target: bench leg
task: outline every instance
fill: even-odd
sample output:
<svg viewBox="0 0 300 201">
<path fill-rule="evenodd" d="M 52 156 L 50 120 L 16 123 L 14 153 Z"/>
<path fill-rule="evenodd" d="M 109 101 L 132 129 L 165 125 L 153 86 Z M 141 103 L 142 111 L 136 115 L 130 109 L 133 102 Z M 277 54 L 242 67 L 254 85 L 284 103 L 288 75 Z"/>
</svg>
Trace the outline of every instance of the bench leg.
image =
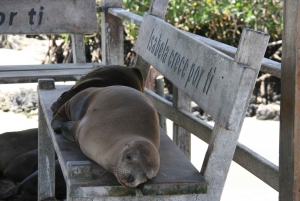
<svg viewBox="0 0 300 201">
<path fill-rule="evenodd" d="M 54 200 L 55 196 L 55 151 L 51 137 L 49 132 L 48 131 L 46 122 L 43 111 L 39 102 L 39 125 L 38 134 L 39 132 L 38 139 L 38 200 Z"/>
</svg>

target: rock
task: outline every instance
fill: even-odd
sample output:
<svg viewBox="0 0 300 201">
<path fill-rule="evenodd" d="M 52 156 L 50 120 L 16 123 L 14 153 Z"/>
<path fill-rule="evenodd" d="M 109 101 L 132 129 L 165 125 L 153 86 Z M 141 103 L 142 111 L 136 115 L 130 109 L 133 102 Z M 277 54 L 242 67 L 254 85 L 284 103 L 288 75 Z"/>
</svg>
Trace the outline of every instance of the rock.
<svg viewBox="0 0 300 201">
<path fill-rule="evenodd" d="M 10 107 L 8 106 L 4 106 L 3 108 L 2 106 L 2 111 L 5 112 L 9 112 L 10 111 Z"/>
<path fill-rule="evenodd" d="M 257 110 L 256 117 L 259 120 L 278 120 L 280 115 L 280 105 L 279 105 L 275 103 L 274 103 L 266 105 L 262 104 L 259 105 Z"/>
<path fill-rule="evenodd" d="M 250 104 L 246 112 L 246 117 L 252 117 L 256 115 L 257 105 L 255 104 Z"/>
<path fill-rule="evenodd" d="M 21 90 L 13 92 L 14 93 L 1 92 L 0 90 L 0 109 L 5 112 L 9 112 L 10 111 L 16 113 L 22 113 L 29 117 L 36 115 L 37 115 L 38 103 L 38 99 L 37 92 L 31 89 L 21 89 Z"/>
</svg>

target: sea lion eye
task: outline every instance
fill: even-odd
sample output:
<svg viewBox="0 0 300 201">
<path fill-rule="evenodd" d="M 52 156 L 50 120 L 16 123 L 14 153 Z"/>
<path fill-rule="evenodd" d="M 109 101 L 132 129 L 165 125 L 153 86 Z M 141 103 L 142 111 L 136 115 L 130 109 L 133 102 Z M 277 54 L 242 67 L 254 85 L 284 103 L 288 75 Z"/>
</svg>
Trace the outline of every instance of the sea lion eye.
<svg viewBox="0 0 300 201">
<path fill-rule="evenodd" d="M 128 153 L 126 153 L 125 157 L 127 158 L 125 159 L 132 160 L 131 155 Z"/>
</svg>

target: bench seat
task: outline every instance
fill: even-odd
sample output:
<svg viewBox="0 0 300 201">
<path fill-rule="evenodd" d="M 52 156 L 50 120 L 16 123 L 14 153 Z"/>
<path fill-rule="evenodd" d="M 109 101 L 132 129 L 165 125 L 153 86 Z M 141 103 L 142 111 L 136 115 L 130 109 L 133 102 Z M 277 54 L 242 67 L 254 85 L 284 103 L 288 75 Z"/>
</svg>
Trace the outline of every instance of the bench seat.
<svg viewBox="0 0 300 201">
<path fill-rule="evenodd" d="M 48 130 L 53 142 L 54 147 L 58 157 L 69 191 L 68 193 L 70 197 L 86 197 L 129 196 L 134 196 L 142 193 L 142 195 L 169 195 L 192 194 L 202 194 L 207 192 L 207 183 L 205 179 L 176 145 L 172 141 L 162 129 L 160 130 L 161 142 L 159 151 L 161 164 L 157 176 L 143 185 L 136 188 L 129 188 L 121 186 L 116 179 L 115 176 L 108 172 L 99 165 L 88 158 L 83 154 L 78 146 L 74 143 L 65 139 L 61 134 L 56 134 L 52 129 L 50 125 L 52 118 L 52 112 L 50 108 L 51 104 L 64 92 L 71 88 L 67 85 L 59 85 L 54 87 L 56 89 L 48 90 L 40 89 L 38 90 L 41 109 L 47 125 Z M 68 165 L 70 161 L 74 164 L 84 161 L 91 164 L 92 178 L 68 178 Z"/>
</svg>

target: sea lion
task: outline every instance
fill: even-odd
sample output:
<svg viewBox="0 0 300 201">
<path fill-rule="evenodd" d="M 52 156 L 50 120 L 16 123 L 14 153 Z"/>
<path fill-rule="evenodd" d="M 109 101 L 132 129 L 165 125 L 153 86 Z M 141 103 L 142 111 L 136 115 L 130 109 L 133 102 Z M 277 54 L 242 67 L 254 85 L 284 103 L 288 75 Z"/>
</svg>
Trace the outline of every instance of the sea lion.
<svg viewBox="0 0 300 201">
<path fill-rule="evenodd" d="M 160 159 L 158 152 L 160 140 L 158 118 L 157 113 L 149 99 L 142 93 L 135 89 L 124 86 L 112 86 L 103 88 L 89 88 L 80 92 L 62 106 L 52 120 L 51 125 L 56 132 L 61 131 L 65 137 L 78 143 L 83 153 L 91 159 L 95 161 L 105 169 L 114 174 L 121 185 L 129 187 L 135 187 L 149 179 L 155 177 L 159 169 Z"/>
<path fill-rule="evenodd" d="M 29 129 L 21 131 L 7 132 L 0 135 L 0 174 L 2 174 L 7 178 L 15 182 L 21 182 L 16 186 L 12 186 L 4 192 L 0 192 L 0 199 L 6 199 L 13 196 L 20 195 L 20 193 L 25 200 L 37 200 L 38 176 L 38 128 Z M 62 199 L 66 197 L 66 186 L 65 182 L 58 160 L 55 165 L 56 170 L 55 174 L 56 198 L 62 198 Z"/>
<path fill-rule="evenodd" d="M 38 129 L 36 128 L 32 128 L 34 129 L 29 129 L 21 131 L 9 132 L 4 133 L 0 135 L 0 173 L 4 171 L 8 164 L 15 158 L 26 152 L 31 151 L 38 148 Z"/>
<path fill-rule="evenodd" d="M 15 194 L 17 195 L 21 194 L 24 199 L 27 200 L 37 200 L 38 182 L 38 170 L 37 170 L 16 186 L 15 190 Z M 61 168 L 58 160 L 56 160 L 55 163 L 55 198 L 59 200 L 64 199 L 66 199 L 66 185 Z"/>
<path fill-rule="evenodd" d="M 34 150 L 27 152 L 24 153 L 10 161 L 9 163 L 3 172 L 3 175 L 12 180 L 15 182 L 21 182 L 27 177 L 33 173 L 38 169 L 38 149 L 34 149 Z"/>
<path fill-rule="evenodd" d="M 61 106 L 71 98 L 79 92 L 87 88 L 92 87 L 104 87 L 116 85 L 121 85 L 131 87 L 138 90 L 143 92 L 144 88 L 144 83 L 142 75 L 138 68 L 126 68 L 122 66 L 112 65 L 107 66 L 99 67 L 93 70 L 83 77 L 69 90 L 61 95 L 56 102 L 53 103 L 51 107 L 54 116 Z"/>
</svg>

